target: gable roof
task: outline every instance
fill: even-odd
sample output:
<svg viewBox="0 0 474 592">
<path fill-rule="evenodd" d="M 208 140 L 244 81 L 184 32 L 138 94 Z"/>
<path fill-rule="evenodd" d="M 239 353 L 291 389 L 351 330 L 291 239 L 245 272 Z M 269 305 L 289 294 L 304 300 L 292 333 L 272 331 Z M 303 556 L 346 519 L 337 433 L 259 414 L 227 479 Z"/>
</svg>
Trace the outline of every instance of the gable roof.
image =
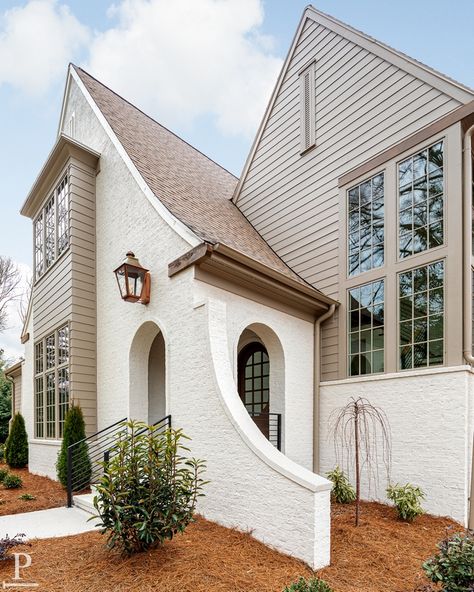
<svg viewBox="0 0 474 592">
<path fill-rule="evenodd" d="M 254 140 L 233 195 L 233 201 L 237 203 L 241 189 L 244 183 L 269 118 L 297 46 L 299 39 L 308 19 L 310 19 L 345 38 L 364 48 L 368 51 L 407 72 L 456 100 L 461 105 L 466 105 L 474 100 L 474 90 L 467 86 L 447 76 L 376 39 L 315 8 L 309 4 L 304 11 L 286 58 Z"/>
<path fill-rule="evenodd" d="M 127 101 L 79 67 L 71 65 L 89 95 L 100 111 L 135 167 L 154 195 L 172 215 L 184 224 L 201 241 L 213 244 L 223 244 L 306 286 L 310 285 L 286 265 L 270 247 L 231 200 L 237 181 L 236 177 Z"/>
</svg>

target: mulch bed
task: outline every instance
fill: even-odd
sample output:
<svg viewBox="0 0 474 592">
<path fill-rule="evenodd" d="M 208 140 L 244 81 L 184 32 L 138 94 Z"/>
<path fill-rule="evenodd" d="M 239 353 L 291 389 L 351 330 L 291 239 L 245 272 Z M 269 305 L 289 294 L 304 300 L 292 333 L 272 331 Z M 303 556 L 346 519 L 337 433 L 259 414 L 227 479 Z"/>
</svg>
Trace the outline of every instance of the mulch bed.
<svg viewBox="0 0 474 592">
<path fill-rule="evenodd" d="M 24 469 L 7 469 L 12 473 L 21 477 L 23 481 L 23 487 L 16 489 L 5 489 L 0 483 L 0 516 L 20 513 L 52 508 L 66 505 L 66 493 L 59 483 L 48 478 L 30 474 L 26 468 Z M 21 500 L 20 496 L 26 493 L 35 496 L 36 500 Z M 1 464 L 0 468 L 9 468 L 5 465 Z"/>
<path fill-rule="evenodd" d="M 299 561 L 283 555 L 263 545 L 247 534 L 225 528 L 199 518 L 184 533 L 160 548 L 125 559 L 104 547 L 105 538 L 98 533 L 88 533 L 72 537 L 35 541 L 28 550 L 32 557 L 32 566 L 22 575 L 40 584 L 39 590 L 55 592 L 152 592 L 281 592 L 285 586 L 303 576 L 312 576 L 311 570 Z M 447 527 L 462 528 L 449 520 L 425 515 L 411 525 L 396 521 L 392 508 L 374 503 L 364 504 L 361 525 L 357 530 L 353 525 L 353 507 L 335 506 L 333 510 L 332 566 L 319 572 L 337 592 L 413 592 L 415 586 L 422 582 L 420 564 L 434 552 L 436 542 L 444 536 Z M 0 581 L 11 578 L 12 562 L 2 562 L 0 566 Z"/>
</svg>

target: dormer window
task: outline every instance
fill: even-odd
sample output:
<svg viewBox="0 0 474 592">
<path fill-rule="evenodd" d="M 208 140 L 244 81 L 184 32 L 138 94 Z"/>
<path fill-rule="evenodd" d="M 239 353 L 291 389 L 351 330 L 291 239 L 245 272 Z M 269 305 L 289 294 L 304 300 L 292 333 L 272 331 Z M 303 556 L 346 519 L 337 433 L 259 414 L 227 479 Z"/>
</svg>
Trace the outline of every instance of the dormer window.
<svg viewBox="0 0 474 592">
<path fill-rule="evenodd" d="M 65 176 L 55 189 L 40 212 L 34 223 L 35 257 L 35 278 L 38 279 L 50 268 L 55 261 L 69 246 L 69 192 L 67 175 Z"/>
<path fill-rule="evenodd" d="M 300 93 L 300 151 L 303 153 L 315 146 L 316 127 L 315 84 L 315 63 L 313 62 L 299 73 Z"/>
</svg>

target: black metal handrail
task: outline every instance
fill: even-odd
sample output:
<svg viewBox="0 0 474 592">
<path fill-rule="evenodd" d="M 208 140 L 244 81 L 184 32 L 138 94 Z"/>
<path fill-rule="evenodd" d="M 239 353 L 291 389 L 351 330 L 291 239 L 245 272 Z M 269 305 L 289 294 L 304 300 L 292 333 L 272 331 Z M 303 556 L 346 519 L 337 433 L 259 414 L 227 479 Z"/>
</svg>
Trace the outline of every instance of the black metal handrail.
<svg viewBox="0 0 474 592">
<path fill-rule="evenodd" d="M 281 452 L 282 415 L 280 413 L 260 412 L 255 412 L 249 411 L 249 414 L 266 438 Z"/>
<path fill-rule="evenodd" d="M 103 473 L 103 463 L 108 463 L 113 453 L 115 441 L 128 435 L 127 418 L 123 418 L 107 427 L 69 446 L 67 453 L 67 506 L 71 507 L 73 503 L 73 493 L 87 489 L 93 484 L 98 482 Z M 168 415 L 152 424 L 152 433 L 156 434 L 171 427 L 171 415 Z M 144 433 L 150 428 L 146 427 L 138 431 L 136 435 Z"/>
</svg>

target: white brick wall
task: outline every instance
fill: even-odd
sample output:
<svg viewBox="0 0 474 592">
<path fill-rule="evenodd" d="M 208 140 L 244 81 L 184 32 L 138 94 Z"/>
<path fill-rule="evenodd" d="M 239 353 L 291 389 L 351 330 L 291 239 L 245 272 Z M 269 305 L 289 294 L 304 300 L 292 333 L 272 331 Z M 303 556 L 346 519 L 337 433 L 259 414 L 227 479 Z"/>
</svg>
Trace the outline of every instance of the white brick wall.
<svg viewBox="0 0 474 592">
<path fill-rule="evenodd" d="M 323 383 L 321 389 L 321 473 L 323 474 L 336 464 L 332 437 L 329 430 L 329 418 L 332 411 L 346 404 L 350 397 L 363 396 L 384 410 L 388 417 L 391 427 L 393 444 L 392 455 L 392 481 L 402 483 L 410 482 L 422 487 L 427 496 L 424 506 L 429 512 L 438 515 L 448 515 L 463 523 L 467 520 L 474 406 L 473 374 L 465 367 L 427 370 L 387 375 L 383 377 L 361 378 Z M 381 479 L 377 493 L 363 488 L 363 497 L 384 499 L 386 483 Z M 379 474 L 383 474 L 382 466 Z"/>
<path fill-rule="evenodd" d="M 287 392 L 287 447 L 289 456 L 311 467 L 312 365 L 312 325 L 287 315 L 219 290 L 210 291 L 194 279 L 192 269 L 168 278 L 168 263 L 190 249 L 190 245 L 163 220 L 132 178 L 119 155 L 87 107 L 73 84 L 65 121 L 70 110 L 76 113 L 76 139 L 101 152 L 101 169 L 96 179 L 97 219 L 97 264 L 98 292 L 97 301 L 98 423 L 100 428 L 128 414 L 146 413 L 146 381 L 139 372 L 148 354 L 134 337 L 146 323 L 154 322 L 163 332 L 166 349 L 167 406 L 176 427 L 182 427 L 192 438 L 192 454 L 207 460 L 209 484 L 198 509 L 212 519 L 224 524 L 252 530 L 256 537 L 315 566 L 326 565 L 329 560 L 329 496 L 328 483 L 279 453 L 262 435 L 244 410 L 237 393 L 234 378 L 238 337 L 246 326 L 255 322 L 267 324 L 280 338 L 286 361 L 285 385 Z M 152 270 L 151 303 L 147 306 L 121 302 L 113 272 L 128 250 L 133 250 L 143 264 Z M 210 296 L 216 304 L 214 309 L 220 320 L 216 327 L 208 305 L 195 307 L 196 302 Z M 221 331 L 212 343 L 211 328 Z M 217 375 L 225 369 L 225 381 Z"/>
</svg>

